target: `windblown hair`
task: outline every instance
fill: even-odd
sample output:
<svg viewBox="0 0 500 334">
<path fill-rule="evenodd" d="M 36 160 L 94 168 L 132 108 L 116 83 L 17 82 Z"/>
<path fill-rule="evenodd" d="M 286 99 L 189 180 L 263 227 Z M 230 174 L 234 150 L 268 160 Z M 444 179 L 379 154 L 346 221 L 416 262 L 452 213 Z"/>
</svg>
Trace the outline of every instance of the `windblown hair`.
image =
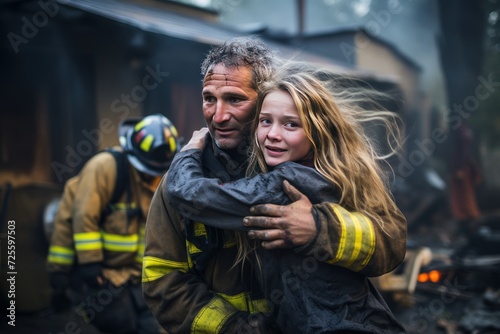
<svg viewBox="0 0 500 334">
<path fill-rule="evenodd" d="M 284 64 L 270 80 L 261 85 L 257 105 L 257 115 L 260 111 L 265 97 L 271 92 L 278 90 L 289 93 L 297 108 L 301 122 L 307 137 L 311 143 L 314 156 L 314 167 L 337 188 L 340 196 L 339 205 L 349 210 L 361 212 L 383 228 L 385 221 L 399 223 L 404 221 L 404 217 L 396 205 L 389 189 L 388 178 L 381 167 L 385 159 L 397 152 L 401 145 L 400 120 L 396 113 L 385 110 L 375 101 L 389 98 L 388 94 L 363 87 L 357 81 L 323 69 L 319 69 L 300 63 Z M 257 116 L 254 121 L 252 130 L 255 135 L 251 149 L 250 160 L 247 176 L 269 171 L 256 136 L 259 121 Z M 369 136 L 367 129 L 375 124 L 382 125 L 385 130 L 384 146 Z M 248 243 L 240 246 L 238 260 L 244 260 L 251 247 Z M 382 147 L 389 152 L 380 153 Z"/>
<path fill-rule="evenodd" d="M 252 88 L 257 90 L 261 83 L 269 79 L 275 68 L 275 58 L 273 54 L 264 43 L 257 39 L 252 37 L 236 37 L 224 43 L 224 44 L 209 51 L 201 65 L 201 74 L 205 77 L 217 64 L 222 64 L 229 68 L 242 66 L 251 68 L 253 72 Z"/>
</svg>

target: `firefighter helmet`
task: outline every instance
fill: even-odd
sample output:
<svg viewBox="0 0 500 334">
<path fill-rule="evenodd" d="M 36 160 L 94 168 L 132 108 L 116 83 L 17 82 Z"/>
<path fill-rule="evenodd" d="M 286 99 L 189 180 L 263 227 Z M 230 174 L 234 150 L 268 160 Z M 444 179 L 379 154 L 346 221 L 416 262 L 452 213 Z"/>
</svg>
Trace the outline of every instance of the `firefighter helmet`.
<svg viewBox="0 0 500 334">
<path fill-rule="evenodd" d="M 154 176 L 162 176 L 168 169 L 174 156 L 180 149 L 180 143 L 177 131 L 174 125 L 164 116 L 160 114 L 155 114 L 142 118 L 127 118 L 120 123 L 119 130 L 119 138 L 121 146 L 127 154 L 128 161 L 139 171 Z"/>
</svg>

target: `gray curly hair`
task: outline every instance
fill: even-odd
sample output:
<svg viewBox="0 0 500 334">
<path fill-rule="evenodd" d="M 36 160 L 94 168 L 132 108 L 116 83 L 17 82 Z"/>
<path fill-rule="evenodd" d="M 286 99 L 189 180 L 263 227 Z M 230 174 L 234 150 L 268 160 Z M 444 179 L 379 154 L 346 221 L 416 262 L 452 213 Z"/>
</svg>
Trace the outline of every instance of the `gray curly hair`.
<svg viewBox="0 0 500 334">
<path fill-rule="evenodd" d="M 260 83 L 265 81 L 273 74 L 276 64 L 276 60 L 274 55 L 263 42 L 253 37 L 238 37 L 232 39 L 217 47 L 212 48 L 206 56 L 201 65 L 201 74 L 205 77 L 212 69 L 215 65 L 222 64 L 227 67 L 232 67 L 247 66 L 252 68 L 253 74 L 252 88 L 257 90 Z"/>
</svg>

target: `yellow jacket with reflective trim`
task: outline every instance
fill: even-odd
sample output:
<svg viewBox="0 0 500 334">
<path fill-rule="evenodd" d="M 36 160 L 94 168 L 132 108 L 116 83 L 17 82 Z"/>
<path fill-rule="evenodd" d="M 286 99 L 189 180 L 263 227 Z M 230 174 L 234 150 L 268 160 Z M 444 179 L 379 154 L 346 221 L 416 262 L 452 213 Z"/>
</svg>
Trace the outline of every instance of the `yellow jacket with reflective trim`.
<svg viewBox="0 0 500 334">
<path fill-rule="evenodd" d="M 125 267 L 130 275 L 140 275 L 142 268 L 142 260 L 144 249 L 144 239 L 145 223 L 150 203 L 155 189 L 142 181 L 137 171 L 127 162 L 129 184 L 119 200 L 113 206 L 112 212 L 106 216 L 104 221 L 100 222 L 102 213 L 110 201 L 114 190 L 117 175 L 116 160 L 109 152 L 100 152 L 86 163 L 79 175 L 79 180 L 71 215 L 72 221 L 73 238 L 78 264 L 101 263 L 104 268 L 120 270 L 121 273 Z M 127 217 L 127 208 L 140 210 L 132 217 Z M 105 272 L 112 276 L 112 271 L 108 270 Z M 121 282 L 123 275 L 118 275 Z M 112 277 L 106 277 L 113 280 Z"/>
</svg>

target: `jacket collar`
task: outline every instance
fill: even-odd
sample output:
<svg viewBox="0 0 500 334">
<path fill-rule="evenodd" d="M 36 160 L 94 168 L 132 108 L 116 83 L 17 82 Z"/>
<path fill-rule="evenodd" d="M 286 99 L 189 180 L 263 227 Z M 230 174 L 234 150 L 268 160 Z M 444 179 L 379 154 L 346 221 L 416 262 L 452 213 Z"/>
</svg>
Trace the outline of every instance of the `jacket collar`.
<svg viewBox="0 0 500 334">
<path fill-rule="evenodd" d="M 213 154 L 218 161 L 223 164 L 226 170 L 230 175 L 231 180 L 239 179 L 245 176 L 246 169 L 248 164 L 248 157 L 246 153 L 248 152 L 247 146 L 242 150 L 238 152 L 233 152 L 229 153 L 219 148 L 215 143 L 211 137 L 210 138 L 211 144 L 207 143 L 207 147 L 210 147 Z"/>
</svg>

